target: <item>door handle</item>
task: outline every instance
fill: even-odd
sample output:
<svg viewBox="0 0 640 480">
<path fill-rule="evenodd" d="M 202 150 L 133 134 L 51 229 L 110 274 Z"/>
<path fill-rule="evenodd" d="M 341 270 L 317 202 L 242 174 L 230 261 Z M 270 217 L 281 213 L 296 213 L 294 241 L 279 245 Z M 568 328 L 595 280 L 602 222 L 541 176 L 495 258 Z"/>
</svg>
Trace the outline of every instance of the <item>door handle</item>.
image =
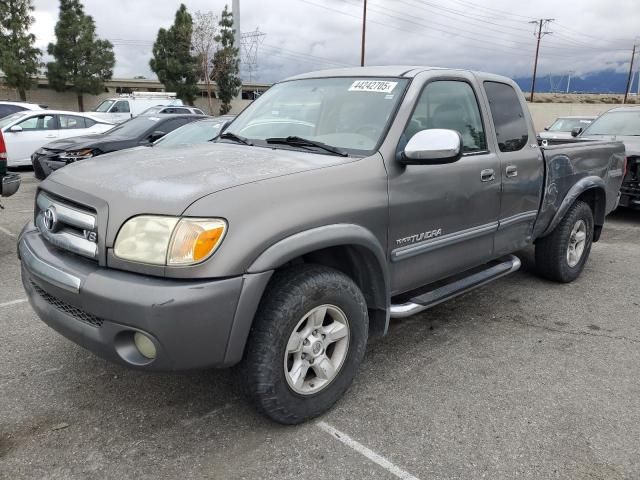
<svg viewBox="0 0 640 480">
<path fill-rule="evenodd" d="M 489 182 L 494 180 L 495 178 L 495 173 L 493 169 L 485 169 L 481 171 L 481 181 L 484 182 Z"/>
<path fill-rule="evenodd" d="M 518 174 L 517 167 L 512 165 L 511 166 L 507 166 L 505 172 L 507 177 L 516 177 Z"/>
</svg>

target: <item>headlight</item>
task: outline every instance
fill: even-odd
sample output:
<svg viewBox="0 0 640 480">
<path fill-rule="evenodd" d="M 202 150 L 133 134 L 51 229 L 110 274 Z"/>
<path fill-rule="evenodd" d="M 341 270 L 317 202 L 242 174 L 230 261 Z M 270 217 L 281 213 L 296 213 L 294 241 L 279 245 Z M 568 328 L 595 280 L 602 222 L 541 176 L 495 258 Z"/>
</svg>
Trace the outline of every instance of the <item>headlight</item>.
<svg viewBox="0 0 640 480">
<path fill-rule="evenodd" d="M 59 156 L 59 158 L 67 160 L 76 160 L 90 158 L 93 156 L 93 149 L 83 149 L 81 150 L 70 151 L 62 152 Z"/>
<path fill-rule="evenodd" d="M 160 265 L 192 265 L 203 261 L 210 257 L 221 243 L 227 228 L 226 222 L 220 219 L 183 218 L 156 216 L 138 216 L 127 221 L 121 229 L 116 239 L 114 253 L 119 258 L 132 261 Z"/>
</svg>

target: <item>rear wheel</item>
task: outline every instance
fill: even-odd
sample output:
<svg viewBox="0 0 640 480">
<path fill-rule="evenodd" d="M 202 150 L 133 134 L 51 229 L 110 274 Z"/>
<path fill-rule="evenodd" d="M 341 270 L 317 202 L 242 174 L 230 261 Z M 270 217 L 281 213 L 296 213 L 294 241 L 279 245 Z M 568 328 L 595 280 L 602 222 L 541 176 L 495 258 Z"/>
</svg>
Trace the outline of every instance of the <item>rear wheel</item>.
<svg viewBox="0 0 640 480">
<path fill-rule="evenodd" d="M 357 285 L 347 276 L 336 270 L 322 266 L 302 265 L 277 272 L 264 295 L 250 334 L 242 370 L 245 390 L 259 411 L 279 423 L 296 424 L 319 415 L 329 409 L 344 393 L 352 382 L 365 351 L 368 333 L 368 318 L 365 300 Z"/>
<path fill-rule="evenodd" d="M 565 283 L 573 281 L 580 275 L 588 258 L 592 246 L 594 227 L 592 210 L 584 201 L 576 201 L 550 235 L 541 239 L 536 243 L 535 254 L 537 271 L 542 277 L 552 280 Z"/>
</svg>

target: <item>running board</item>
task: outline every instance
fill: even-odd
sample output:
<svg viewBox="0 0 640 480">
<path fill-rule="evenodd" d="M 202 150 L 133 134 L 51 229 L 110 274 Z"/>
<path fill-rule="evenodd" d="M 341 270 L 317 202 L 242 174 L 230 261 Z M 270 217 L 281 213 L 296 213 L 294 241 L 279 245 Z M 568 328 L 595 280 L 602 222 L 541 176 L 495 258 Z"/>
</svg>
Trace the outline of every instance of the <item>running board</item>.
<svg viewBox="0 0 640 480">
<path fill-rule="evenodd" d="M 521 265 L 520 258 L 510 255 L 499 260 L 500 263 L 489 266 L 485 269 L 447 284 L 438 287 L 421 295 L 412 298 L 406 303 L 391 305 L 390 312 L 392 318 L 403 318 L 408 317 L 465 293 L 518 270 Z"/>
</svg>

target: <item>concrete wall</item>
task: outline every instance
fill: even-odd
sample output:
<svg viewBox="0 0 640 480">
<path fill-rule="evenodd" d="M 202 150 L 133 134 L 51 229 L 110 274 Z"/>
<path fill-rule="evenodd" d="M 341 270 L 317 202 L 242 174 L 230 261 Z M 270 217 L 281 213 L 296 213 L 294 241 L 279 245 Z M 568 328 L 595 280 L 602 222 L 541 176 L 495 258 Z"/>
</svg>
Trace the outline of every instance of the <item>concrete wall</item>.
<svg viewBox="0 0 640 480">
<path fill-rule="evenodd" d="M 27 91 L 27 101 L 33 103 L 46 105 L 51 109 L 55 109 L 73 111 L 78 111 L 77 96 L 72 92 L 57 92 L 51 89 L 40 86 Z M 108 88 L 109 91 L 99 95 L 84 95 L 84 105 L 85 111 L 90 111 L 105 99 L 112 97 L 117 97 L 119 94 L 115 92 L 115 88 Z M 0 100 L 20 101 L 15 89 L 9 89 L 4 85 L 0 83 Z M 231 113 L 236 114 L 243 110 L 252 101 L 248 100 L 233 100 Z M 194 104 L 208 114 L 208 102 L 206 97 L 199 97 Z M 213 114 L 217 115 L 219 111 L 220 101 L 213 98 Z"/>
<path fill-rule="evenodd" d="M 546 127 L 552 124 L 555 119 L 560 116 L 575 115 L 597 116 L 619 105 L 611 104 L 594 104 L 572 103 L 528 103 L 529 108 L 537 131 L 541 131 Z"/>
</svg>

